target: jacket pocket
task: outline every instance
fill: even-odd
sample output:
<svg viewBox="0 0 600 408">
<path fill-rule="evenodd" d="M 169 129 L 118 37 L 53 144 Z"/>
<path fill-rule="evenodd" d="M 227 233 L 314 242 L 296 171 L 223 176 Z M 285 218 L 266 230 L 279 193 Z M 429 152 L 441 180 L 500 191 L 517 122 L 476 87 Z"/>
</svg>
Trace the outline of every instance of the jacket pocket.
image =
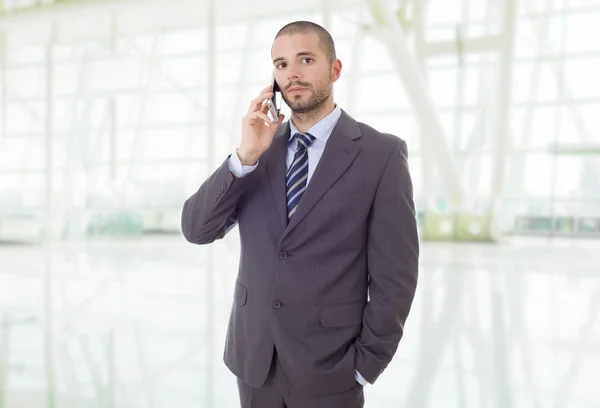
<svg viewBox="0 0 600 408">
<path fill-rule="evenodd" d="M 240 282 L 236 280 L 236 282 L 234 292 L 234 299 L 237 304 L 241 306 L 245 306 L 247 299 L 247 290 Z"/>
<path fill-rule="evenodd" d="M 321 306 L 320 311 L 320 321 L 322 326 L 331 328 L 340 327 L 344 327 L 362 324 L 363 314 L 365 302 L 362 301 L 345 304 Z"/>
</svg>

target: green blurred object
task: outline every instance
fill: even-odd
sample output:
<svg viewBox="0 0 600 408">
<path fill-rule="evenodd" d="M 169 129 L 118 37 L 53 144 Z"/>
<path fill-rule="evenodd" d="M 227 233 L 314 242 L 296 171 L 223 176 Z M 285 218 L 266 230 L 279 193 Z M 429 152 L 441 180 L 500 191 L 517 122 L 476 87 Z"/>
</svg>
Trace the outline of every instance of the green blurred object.
<svg viewBox="0 0 600 408">
<path fill-rule="evenodd" d="M 600 235 L 600 219 L 598 218 L 585 217 L 578 220 L 578 232 L 582 233 L 591 234 L 596 234 Z"/>
<path fill-rule="evenodd" d="M 102 213 L 95 214 L 91 217 L 86 229 L 86 237 L 141 237 L 143 234 L 143 220 L 140 214 L 129 211 L 118 211 L 120 212 Z"/>
<path fill-rule="evenodd" d="M 555 230 L 561 233 L 571 233 L 575 232 L 575 218 L 573 217 L 557 217 L 555 220 Z"/>
<path fill-rule="evenodd" d="M 553 221 L 552 217 L 546 216 L 520 216 L 515 218 L 515 231 L 524 232 L 542 232 L 547 233 L 553 231 Z"/>
<path fill-rule="evenodd" d="M 486 215 L 467 213 L 437 213 L 432 211 L 423 213 L 419 216 L 421 229 L 420 234 L 421 239 L 425 241 L 441 241 L 478 242 L 496 242 L 491 232 L 490 225 L 490 217 Z"/>
<path fill-rule="evenodd" d="M 0 214 L 0 243 L 25 244 L 38 244 L 43 241 L 45 234 L 45 220 L 43 216 L 32 214 L 14 212 L 6 214 Z"/>
<path fill-rule="evenodd" d="M 600 218 L 588 217 L 562 216 L 533 216 L 525 215 L 515 217 L 515 222 L 514 233 L 520 235 L 545 236 L 580 237 L 596 237 L 600 236 Z"/>
<path fill-rule="evenodd" d="M 600 155 L 600 144 L 596 143 L 583 144 L 582 142 L 577 144 L 554 144 L 549 146 L 548 149 L 551 153 L 559 155 L 590 155 L 595 156 Z"/>
</svg>

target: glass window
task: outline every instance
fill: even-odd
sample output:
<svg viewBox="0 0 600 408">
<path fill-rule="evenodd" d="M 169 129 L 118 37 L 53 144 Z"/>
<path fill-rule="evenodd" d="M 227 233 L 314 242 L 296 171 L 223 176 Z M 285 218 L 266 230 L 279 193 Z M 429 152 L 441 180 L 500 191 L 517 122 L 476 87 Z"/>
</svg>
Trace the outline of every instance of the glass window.
<svg viewBox="0 0 600 408">
<path fill-rule="evenodd" d="M 600 47 L 599 41 L 600 37 L 600 3 L 596 2 L 596 5 L 599 6 L 598 10 L 571 14 L 565 17 L 567 20 L 567 26 L 565 39 L 567 52 L 571 53 L 597 51 Z"/>
</svg>

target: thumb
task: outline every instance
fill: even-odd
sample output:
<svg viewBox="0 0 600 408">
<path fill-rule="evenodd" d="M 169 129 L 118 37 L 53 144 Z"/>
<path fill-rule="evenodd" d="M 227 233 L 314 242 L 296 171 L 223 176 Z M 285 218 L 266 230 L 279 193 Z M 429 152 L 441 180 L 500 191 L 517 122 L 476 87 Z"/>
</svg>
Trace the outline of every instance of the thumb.
<svg viewBox="0 0 600 408">
<path fill-rule="evenodd" d="M 285 116 L 284 114 L 280 114 L 279 117 L 279 124 L 283 124 L 282 123 L 284 120 Z"/>
</svg>

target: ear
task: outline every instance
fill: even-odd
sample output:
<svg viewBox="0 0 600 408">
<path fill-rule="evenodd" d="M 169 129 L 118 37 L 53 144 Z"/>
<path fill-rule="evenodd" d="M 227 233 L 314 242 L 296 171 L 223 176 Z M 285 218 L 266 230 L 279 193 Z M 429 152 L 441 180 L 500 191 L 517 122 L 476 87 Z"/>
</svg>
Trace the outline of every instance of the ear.
<svg viewBox="0 0 600 408">
<path fill-rule="evenodd" d="M 341 74 L 342 66 L 342 62 L 338 59 L 337 59 L 332 63 L 331 70 L 331 82 L 335 82 L 340 78 Z"/>
</svg>

